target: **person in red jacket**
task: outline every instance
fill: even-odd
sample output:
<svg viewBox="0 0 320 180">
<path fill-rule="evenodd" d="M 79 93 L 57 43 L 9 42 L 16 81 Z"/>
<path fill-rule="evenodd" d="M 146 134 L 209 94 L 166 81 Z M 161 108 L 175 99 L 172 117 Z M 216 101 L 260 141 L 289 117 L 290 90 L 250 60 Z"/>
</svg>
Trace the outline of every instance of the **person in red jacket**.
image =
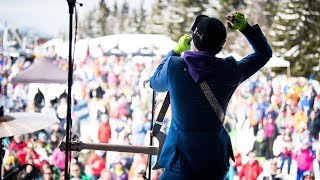
<svg viewBox="0 0 320 180">
<path fill-rule="evenodd" d="M 10 144 L 9 142 L 9 148 L 8 148 L 10 153 L 12 153 L 12 151 L 17 152 L 24 151 L 27 146 L 27 143 L 23 141 L 22 136 L 18 135 L 20 136 L 14 136 L 13 140 Z"/>
<path fill-rule="evenodd" d="M 98 139 L 100 143 L 108 143 L 111 138 L 111 130 L 109 122 L 109 118 L 108 115 L 104 114 L 100 115 L 101 121 L 99 125 L 98 132 Z"/>
<path fill-rule="evenodd" d="M 94 153 L 91 154 L 88 159 L 87 164 L 89 167 L 91 171 L 93 176 L 94 176 L 94 179 L 99 179 L 101 172 L 105 169 L 106 165 L 106 159 L 105 155 L 106 155 L 104 151 L 95 150 Z"/>
<path fill-rule="evenodd" d="M 234 167 L 237 174 L 238 174 L 238 173 L 240 170 L 242 166 L 242 158 L 240 153 L 236 150 L 234 150 L 235 163 Z"/>
<path fill-rule="evenodd" d="M 22 136 L 18 135 L 16 136 L 14 136 L 13 141 L 9 143 L 8 150 L 9 150 L 9 154 L 12 154 L 18 158 L 20 163 L 23 164 L 25 163 L 25 159 L 27 152 L 28 146 L 27 148 L 27 143 L 23 141 Z"/>
<path fill-rule="evenodd" d="M 255 151 L 251 151 L 248 153 L 249 161 L 245 164 L 244 164 L 240 171 L 238 175 L 240 180 L 255 180 L 257 179 L 259 175 L 263 170 L 259 163 L 256 159 L 256 153 Z"/>
</svg>

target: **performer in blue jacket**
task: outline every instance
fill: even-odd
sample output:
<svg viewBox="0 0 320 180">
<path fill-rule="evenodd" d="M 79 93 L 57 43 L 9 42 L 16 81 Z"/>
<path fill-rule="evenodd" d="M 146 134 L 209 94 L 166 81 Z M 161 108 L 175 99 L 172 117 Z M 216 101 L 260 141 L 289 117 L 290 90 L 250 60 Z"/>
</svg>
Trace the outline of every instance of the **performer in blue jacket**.
<svg viewBox="0 0 320 180">
<path fill-rule="evenodd" d="M 218 179 L 216 180 L 224 179 L 229 167 L 229 158 L 234 159 L 230 138 L 212 107 L 199 86 L 199 83 L 206 80 L 211 90 L 225 113 L 229 101 L 233 93 L 239 85 L 265 65 L 272 55 L 272 51 L 265 37 L 261 31 L 258 25 L 250 26 L 242 13 L 235 13 L 226 17 L 229 28 L 233 30 L 240 30 L 252 46 L 254 53 L 247 56 L 240 61 L 236 61 L 233 57 L 219 58 L 214 56 L 220 52 L 226 40 L 227 34 L 226 28 L 222 22 L 215 18 L 202 15 L 197 17 L 193 30 L 192 37 L 185 35 L 181 37 L 176 47 L 171 51 L 157 68 L 150 81 L 151 88 L 158 92 L 169 92 L 172 112 L 172 122 L 164 145 L 160 155 L 159 164 L 166 169 L 159 179 L 164 180 L 175 180 Z M 184 52 L 183 56 L 180 55 Z"/>
</svg>

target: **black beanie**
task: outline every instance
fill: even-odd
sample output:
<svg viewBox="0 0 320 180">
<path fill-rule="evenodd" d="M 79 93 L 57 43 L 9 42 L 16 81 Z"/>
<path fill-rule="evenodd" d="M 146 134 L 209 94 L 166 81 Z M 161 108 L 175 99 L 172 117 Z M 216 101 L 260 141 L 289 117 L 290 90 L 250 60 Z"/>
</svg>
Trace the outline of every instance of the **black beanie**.
<svg viewBox="0 0 320 180">
<path fill-rule="evenodd" d="M 205 17 L 203 18 L 202 18 L 193 31 L 192 39 L 193 39 L 194 44 L 199 51 L 205 51 L 209 53 L 214 55 L 218 53 L 222 50 L 222 46 L 224 45 L 227 35 L 227 32 L 225 27 L 223 23 L 219 20 L 215 18 L 209 17 Z"/>
</svg>

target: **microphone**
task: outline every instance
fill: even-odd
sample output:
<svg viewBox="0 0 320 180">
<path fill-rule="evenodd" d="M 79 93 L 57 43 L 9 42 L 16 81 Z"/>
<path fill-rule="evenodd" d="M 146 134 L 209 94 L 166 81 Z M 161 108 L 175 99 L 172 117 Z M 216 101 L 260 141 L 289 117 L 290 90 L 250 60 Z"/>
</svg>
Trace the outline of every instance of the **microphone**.
<svg viewBox="0 0 320 180">
<path fill-rule="evenodd" d="M 34 166 L 30 164 L 23 164 L 23 165 L 17 168 L 16 168 L 9 174 L 5 177 L 4 176 L 3 180 L 10 180 L 14 179 L 15 176 L 19 174 L 18 173 L 22 171 L 26 166 L 31 165 L 33 168 Z"/>
<path fill-rule="evenodd" d="M 83 4 L 81 3 L 76 2 L 76 4 L 79 4 L 82 8 Z"/>
<path fill-rule="evenodd" d="M 69 4 L 72 3 L 79 4 L 77 5 L 83 6 L 83 4 L 81 3 L 79 3 L 75 1 L 71 0 L 67 0 L 67 1 Z"/>
</svg>

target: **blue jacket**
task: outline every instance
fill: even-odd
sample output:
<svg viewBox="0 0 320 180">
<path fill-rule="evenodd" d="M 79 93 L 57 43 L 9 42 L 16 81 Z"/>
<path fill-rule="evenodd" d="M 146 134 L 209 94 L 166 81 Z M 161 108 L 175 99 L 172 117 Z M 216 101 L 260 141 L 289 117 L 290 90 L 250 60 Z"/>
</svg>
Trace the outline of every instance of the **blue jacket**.
<svg viewBox="0 0 320 180">
<path fill-rule="evenodd" d="M 233 93 L 239 85 L 265 65 L 272 55 L 272 51 L 265 37 L 262 33 L 258 25 L 253 26 L 249 26 L 242 32 L 254 49 L 254 53 L 247 56 L 240 61 L 236 61 L 233 57 L 228 57 L 223 59 L 214 57 L 202 52 L 192 52 L 196 54 L 187 55 L 181 57 L 173 51 L 169 52 L 165 59 L 157 68 L 150 81 L 151 88 L 159 92 L 169 91 L 172 113 L 172 122 L 164 145 L 159 160 L 159 165 L 167 169 L 173 170 L 177 172 L 194 174 L 195 173 L 220 171 L 227 172 L 229 165 L 229 157 L 233 158 L 232 147 L 229 135 L 225 130 L 222 125 L 216 114 L 213 110 L 198 84 L 201 80 L 206 80 L 225 113 L 229 101 Z"/>
</svg>

